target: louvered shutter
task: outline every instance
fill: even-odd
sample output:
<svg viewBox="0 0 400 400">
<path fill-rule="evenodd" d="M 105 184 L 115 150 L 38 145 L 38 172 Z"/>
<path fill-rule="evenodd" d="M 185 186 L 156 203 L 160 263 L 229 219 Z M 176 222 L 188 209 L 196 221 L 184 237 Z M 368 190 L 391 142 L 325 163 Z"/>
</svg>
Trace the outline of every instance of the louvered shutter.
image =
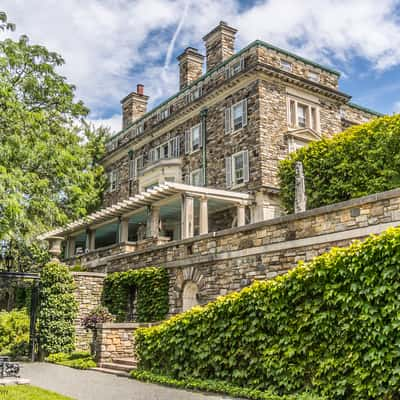
<svg viewBox="0 0 400 400">
<path fill-rule="evenodd" d="M 245 150 L 243 153 L 243 174 L 244 182 L 248 182 L 249 180 L 249 159 L 248 150 Z"/>
<path fill-rule="evenodd" d="M 226 109 L 225 107 L 225 133 L 230 133 L 232 129 L 231 112 L 231 107 L 227 107 Z"/>
<path fill-rule="evenodd" d="M 225 72 L 225 79 L 229 79 L 230 77 L 230 68 L 231 67 L 227 66 L 225 68 L 224 74 Z"/>
<path fill-rule="evenodd" d="M 245 99 L 242 101 L 243 113 L 243 123 L 242 125 L 243 127 L 247 125 L 247 99 Z"/>
<path fill-rule="evenodd" d="M 232 186 L 232 158 L 230 157 L 226 157 L 225 160 L 226 178 L 226 187 L 228 188 Z"/>
<path fill-rule="evenodd" d="M 148 154 L 148 158 L 150 163 L 154 162 L 155 157 L 155 153 L 154 149 L 150 149 L 149 153 Z"/>
<path fill-rule="evenodd" d="M 184 178 L 184 183 L 188 185 L 190 185 L 190 174 L 186 174 Z"/>
<path fill-rule="evenodd" d="M 189 154 L 190 153 L 191 143 L 191 134 L 190 130 L 186 130 L 185 133 L 185 154 Z"/>
<path fill-rule="evenodd" d="M 174 139 L 176 140 L 175 151 L 176 152 L 175 157 L 177 157 L 177 159 L 180 155 L 180 137 L 179 135 Z"/>
<path fill-rule="evenodd" d="M 201 123 L 199 126 L 199 147 L 201 148 L 203 145 L 203 127 Z"/>
</svg>

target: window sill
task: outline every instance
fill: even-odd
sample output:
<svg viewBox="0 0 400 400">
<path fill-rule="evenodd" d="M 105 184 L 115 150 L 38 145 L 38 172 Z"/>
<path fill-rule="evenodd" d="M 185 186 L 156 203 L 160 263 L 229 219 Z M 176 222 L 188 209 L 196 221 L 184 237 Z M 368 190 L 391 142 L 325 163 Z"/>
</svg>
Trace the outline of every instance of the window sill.
<svg viewBox="0 0 400 400">
<path fill-rule="evenodd" d="M 235 135 L 242 132 L 244 127 L 238 129 L 234 131 L 233 131 L 229 134 L 234 135 Z"/>
<path fill-rule="evenodd" d="M 246 186 L 247 182 L 242 182 L 244 183 L 236 184 L 232 185 L 231 188 L 232 189 L 236 189 L 241 188 Z"/>
</svg>

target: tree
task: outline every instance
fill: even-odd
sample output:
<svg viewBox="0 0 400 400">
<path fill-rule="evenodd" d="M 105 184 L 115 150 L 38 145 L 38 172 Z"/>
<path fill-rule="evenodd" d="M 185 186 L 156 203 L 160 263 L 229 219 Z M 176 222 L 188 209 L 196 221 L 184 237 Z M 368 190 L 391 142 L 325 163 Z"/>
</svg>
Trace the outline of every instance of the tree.
<svg viewBox="0 0 400 400">
<path fill-rule="evenodd" d="M 15 31 L 15 24 L 8 22 L 7 15 L 5 12 L 1 11 L 0 12 L 0 31 L 9 30 Z"/>
<path fill-rule="evenodd" d="M 97 129 L 83 121 L 89 112 L 82 102 L 75 99 L 75 87 L 67 82 L 65 78 L 57 73 L 56 69 L 64 64 L 62 57 L 42 46 L 30 44 L 27 36 L 23 36 L 17 41 L 6 39 L 0 42 L 0 239 L 12 239 L 26 244 L 40 232 L 64 224 L 73 219 L 81 217 L 94 210 L 100 203 L 105 180 L 102 167 L 97 163 L 104 153 L 104 144 L 109 132 L 104 128 Z M 6 15 L 0 12 L 0 26 L 3 31 L 9 26 Z"/>
</svg>

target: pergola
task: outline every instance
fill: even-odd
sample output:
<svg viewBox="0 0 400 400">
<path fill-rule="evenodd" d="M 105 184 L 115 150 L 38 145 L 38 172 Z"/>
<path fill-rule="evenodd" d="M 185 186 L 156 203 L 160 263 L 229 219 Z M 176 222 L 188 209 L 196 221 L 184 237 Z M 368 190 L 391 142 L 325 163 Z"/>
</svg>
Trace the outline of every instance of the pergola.
<svg viewBox="0 0 400 400">
<path fill-rule="evenodd" d="M 74 234 L 83 230 L 87 231 L 86 242 L 86 250 L 95 250 L 95 230 L 105 224 L 114 222 L 118 223 L 118 242 L 128 242 L 129 219 L 145 210 L 146 214 L 146 237 L 157 238 L 159 234 L 160 208 L 174 202 L 180 204 L 180 239 L 194 237 L 195 199 L 199 202 L 198 211 L 198 230 L 200 235 L 208 233 L 209 229 L 209 205 L 224 204 L 236 208 L 236 225 L 241 226 L 246 224 L 245 208 L 253 203 L 253 196 L 247 193 L 238 192 L 195 186 L 172 182 L 165 182 L 146 191 L 98 211 L 71 223 L 41 235 L 38 239 L 48 240 L 50 244 L 50 249 L 58 248 L 63 240 L 70 239 L 69 247 Z"/>
</svg>

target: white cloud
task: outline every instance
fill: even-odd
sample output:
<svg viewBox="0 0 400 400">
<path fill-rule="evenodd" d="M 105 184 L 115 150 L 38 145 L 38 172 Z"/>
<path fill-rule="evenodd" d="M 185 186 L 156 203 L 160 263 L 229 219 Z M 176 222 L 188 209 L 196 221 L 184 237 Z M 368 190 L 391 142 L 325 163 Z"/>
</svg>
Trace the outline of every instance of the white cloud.
<svg viewBox="0 0 400 400">
<path fill-rule="evenodd" d="M 67 63 L 60 72 L 77 86 L 77 94 L 92 110 L 91 117 L 93 121 L 108 119 L 114 128 L 120 99 L 133 90 L 138 82 L 144 83 L 146 94 L 151 95 L 150 107 L 178 89 L 178 73 L 177 64 L 172 57 L 171 62 L 164 72 L 163 65 L 169 47 L 174 47 L 176 55 L 188 46 L 198 47 L 204 53 L 202 37 L 220 21 L 224 20 L 239 29 L 238 48 L 258 38 L 299 53 L 320 62 L 334 65 L 339 59 L 343 68 L 356 55 L 368 59 L 376 70 L 384 70 L 400 63 L 400 29 L 395 11 L 398 0 L 380 0 L 378 7 L 375 0 L 280 0 L 258 1 L 250 8 L 240 11 L 239 0 L 88 0 L 72 0 L 55 2 L 51 0 L 3 0 L 1 8 L 7 11 L 10 21 L 17 23 L 17 35 L 27 33 L 33 43 L 40 43 L 62 54 Z M 181 29 L 175 43 L 171 43 L 188 1 L 189 1 L 188 17 L 183 19 Z"/>
<path fill-rule="evenodd" d="M 122 118 L 121 114 L 115 114 L 108 118 L 93 119 L 89 119 L 89 121 L 95 125 L 97 127 L 103 126 L 104 127 L 109 127 L 111 130 L 112 135 L 120 130 L 121 130 L 122 124 Z"/>
<path fill-rule="evenodd" d="M 400 101 L 398 101 L 394 103 L 393 108 L 393 112 L 396 113 L 400 113 Z"/>
</svg>

